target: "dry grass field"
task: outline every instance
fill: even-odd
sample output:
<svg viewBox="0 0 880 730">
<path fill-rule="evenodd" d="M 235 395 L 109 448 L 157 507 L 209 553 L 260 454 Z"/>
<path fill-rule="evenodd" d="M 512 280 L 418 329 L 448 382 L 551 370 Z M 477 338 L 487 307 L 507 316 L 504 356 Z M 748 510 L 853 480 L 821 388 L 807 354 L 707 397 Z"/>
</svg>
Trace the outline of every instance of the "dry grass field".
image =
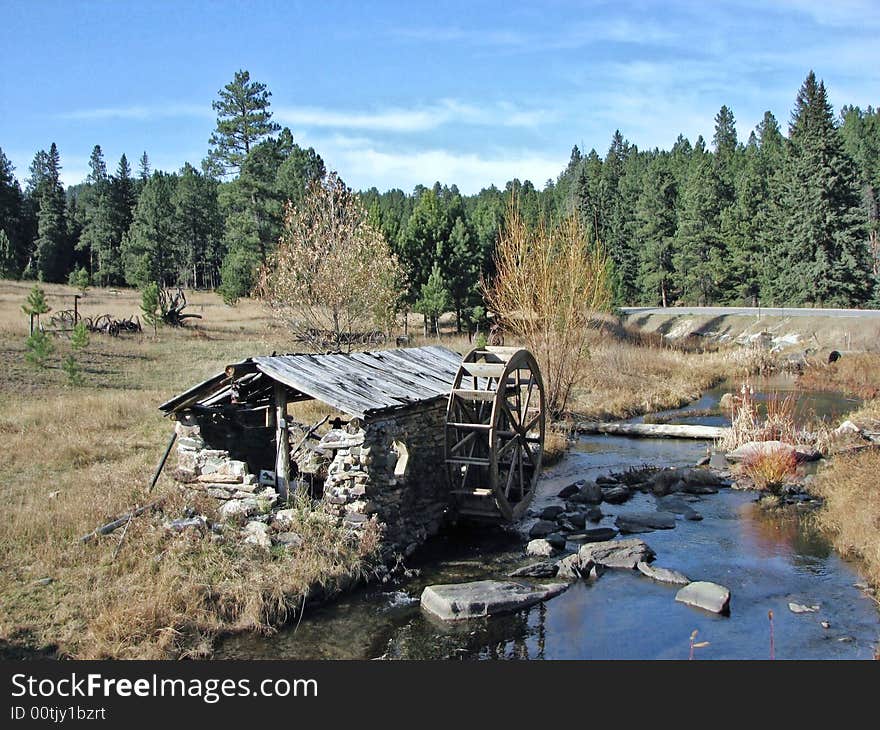
<svg viewBox="0 0 880 730">
<path fill-rule="evenodd" d="M 229 308 L 213 293 L 191 293 L 189 311 L 203 316 L 184 329 L 160 328 L 159 334 L 93 335 L 81 359 L 84 381 L 78 388 L 69 385 L 59 363 L 70 347 L 64 337 L 55 338 L 56 351 L 45 369 L 35 368 L 24 361 L 27 318 L 20 309 L 33 283 L 0 281 L 0 497 L 4 508 L 0 531 L 0 655 L 144 658 L 210 656 L 213 639 L 225 630 L 270 630 L 299 611 L 304 596 L 322 585 L 330 592 L 368 568 L 375 534 L 356 544 L 303 507 L 296 528 L 306 539 L 306 546 L 293 557 L 282 551 L 266 556 L 227 542 L 172 536 L 162 526 L 163 514 L 146 514 L 131 521 L 122 539 L 122 530 L 83 544 L 78 538 L 130 509 L 165 496 L 164 516 L 179 517 L 186 506 L 209 511 L 212 505 L 188 503 L 173 482 L 164 475 L 151 495 L 146 488 L 172 428 L 156 408 L 164 399 L 219 371 L 228 363 L 254 354 L 301 350 L 256 302 L 246 301 Z M 595 336 L 590 364 L 572 407 L 587 417 L 621 417 L 685 403 L 720 378 L 749 367 L 725 354 L 698 355 L 622 342 L 609 333 Z M 79 303 L 82 314 L 127 317 L 139 313 L 139 295 L 131 290 L 90 289 Z M 44 288 L 53 311 L 72 308 L 74 289 L 48 284 Z M 466 337 L 448 335 L 442 343 L 462 352 L 469 347 Z M 564 439 L 556 437 L 550 445 L 558 453 L 564 446 Z M 421 332 L 418 318 L 411 319 L 410 333 Z M 422 336 L 414 336 L 411 344 L 423 344 Z"/>
<path fill-rule="evenodd" d="M 839 454 L 817 475 L 816 490 L 824 499 L 824 505 L 819 515 L 820 522 L 830 533 L 839 552 L 861 560 L 867 576 L 876 588 L 880 588 L 880 487 L 877 477 L 880 466 L 880 453 L 876 448 L 847 454 Z M 880 431 L 880 355 L 872 353 L 846 354 L 840 360 L 831 364 L 816 364 L 805 372 L 799 381 L 803 387 L 824 390 L 837 390 L 853 395 L 870 399 L 860 409 L 848 415 L 848 419 L 864 430 L 876 432 Z"/>
</svg>

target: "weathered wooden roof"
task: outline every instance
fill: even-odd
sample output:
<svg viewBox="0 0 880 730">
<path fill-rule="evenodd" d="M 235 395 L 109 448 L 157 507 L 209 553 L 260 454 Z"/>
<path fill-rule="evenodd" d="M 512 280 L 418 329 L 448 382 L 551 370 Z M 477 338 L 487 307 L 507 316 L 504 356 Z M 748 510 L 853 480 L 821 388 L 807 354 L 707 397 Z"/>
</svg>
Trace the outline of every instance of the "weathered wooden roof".
<svg viewBox="0 0 880 730">
<path fill-rule="evenodd" d="M 236 369 L 259 373 L 286 386 L 301 395 L 319 400 L 348 415 L 363 418 L 448 395 L 462 356 L 444 347 L 433 345 L 424 347 L 341 354 L 291 354 L 251 358 L 235 365 Z M 232 380 L 222 372 L 159 406 L 163 412 L 172 413 L 197 405 L 217 404 L 231 393 Z"/>
</svg>

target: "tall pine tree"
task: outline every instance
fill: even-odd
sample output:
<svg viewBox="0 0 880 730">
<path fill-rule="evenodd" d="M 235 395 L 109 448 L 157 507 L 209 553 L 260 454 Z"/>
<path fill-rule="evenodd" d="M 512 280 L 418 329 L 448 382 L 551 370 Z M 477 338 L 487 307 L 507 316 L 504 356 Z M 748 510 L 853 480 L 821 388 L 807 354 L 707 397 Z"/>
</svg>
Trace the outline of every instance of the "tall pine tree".
<svg viewBox="0 0 880 730">
<path fill-rule="evenodd" d="M 845 151 L 824 86 L 811 70 L 799 91 L 790 127 L 790 154 L 786 169 L 784 199 L 786 214 L 784 228 L 786 248 L 783 266 L 779 273 L 784 282 L 783 292 L 790 303 L 848 307 L 862 305 L 872 297 L 874 284 L 864 216 L 860 207 L 860 198 L 854 163 Z"/>
</svg>

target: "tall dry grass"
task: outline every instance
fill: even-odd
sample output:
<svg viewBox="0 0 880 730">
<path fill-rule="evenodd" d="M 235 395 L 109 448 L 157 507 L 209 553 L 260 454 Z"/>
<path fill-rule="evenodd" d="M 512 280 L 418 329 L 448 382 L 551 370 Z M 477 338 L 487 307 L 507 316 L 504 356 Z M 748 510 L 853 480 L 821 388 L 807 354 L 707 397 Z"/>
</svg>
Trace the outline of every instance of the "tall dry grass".
<svg viewBox="0 0 880 730">
<path fill-rule="evenodd" d="M 751 363 L 742 360 L 734 349 L 711 352 L 688 352 L 662 345 L 645 346 L 624 340 L 600 332 L 594 333 L 590 347 L 590 356 L 583 366 L 583 379 L 573 391 L 569 409 L 579 417 L 588 420 L 620 419 L 683 406 L 699 398 L 705 390 L 727 378 L 742 377 L 753 371 Z"/>
<path fill-rule="evenodd" d="M 819 472 L 814 483 L 814 489 L 825 501 L 819 513 L 819 521 L 832 534 L 835 546 L 843 555 L 853 557 L 862 561 L 867 576 L 874 586 L 880 588 L 880 480 L 880 453 L 874 449 L 857 453 L 837 455 L 828 467 Z"/>
<path fill-rule="evenodd" d="M 846 353 L 835 363 L 817 362 L 811 363 L 798 378 L 798 385 L 805 390 L 839 391 L 868 400 L 880 397 L 880 353 Z"/>
<path fill-rule="evenodd" d="M 224 631 L 246 629 L 267 631 L 301 608 L 303 597 L 324 590 L 331 592 L 368 568 L 377 536 L 370 530 L 361 541 L 301 509 L 294 527 L 306 540 L 296 554 L 274 549 L 269 556 L 242 547 L 233 534 L 225 541 L 194 533 L 175 536 L 161 526 L 165 520 L 182 516 L 187 506 L 215 518 L 216 503 L 187 496 L 165 475 L 150 495 L 146 486 L 172 428 L 156 409 L 160 402 L 244 356 L 291 349 L 286 333 L 274 327 L 261 307 L 246 301 L 230 309 L 215 294 L 191 294 L 191 310 L 204 315 L 201 321 L 184 329 L 115 338 L 94 335 L 82 361 L 85 386 L 71 389 L 57 364 L 38 370 L 22 364 L 27 322 L 18 307 L 32 285 L 19 282 L 0 282 L 0 349 L 4 366 L 0 372 L 0 487 L 4 514 L 0 527 L 0 654 L 26 655 L 36 650 L 76 657 L 158 658 L 207 655 L 213 638 Z M 137 312 L 139 296 L 131 290 L 90 290 L 80 304 L 80 312 L 126 316 Z M 82 545 L 78 538 L 123 513 L 163 497 L 162 510 L 133 519 L 120 545 L 122 530 Z M 72 306 L 72 288 L 46 284 L 48 301 L 54 311 Z M 294 417 L 313 418 L 323 409 L 302 405 Z"/>
</svg>

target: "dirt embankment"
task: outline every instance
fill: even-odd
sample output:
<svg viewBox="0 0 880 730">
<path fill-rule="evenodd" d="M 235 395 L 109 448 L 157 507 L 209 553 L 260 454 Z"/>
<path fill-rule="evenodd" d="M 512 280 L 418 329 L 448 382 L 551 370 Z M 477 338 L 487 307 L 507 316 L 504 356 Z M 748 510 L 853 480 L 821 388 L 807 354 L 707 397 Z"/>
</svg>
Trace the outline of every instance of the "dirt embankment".
<svg viewBox="0 0 880 730">
<path fill-rule="evenodd" d="M 623 317 L 626 326 L 645 332 L 657 333 L 672 341 L 694 336 L 701 337 L 720 343 L 761 344 L 770 349 L 785 353 L 826 353 L 832 351 L 877 351 L 880 346 L 880 320 L 874 317 L 850 316 L 833 316 L 822 314 L 775 315 L 759 314 L 695 314 L 676 312 L 634 312 Z"/>
</svg>

